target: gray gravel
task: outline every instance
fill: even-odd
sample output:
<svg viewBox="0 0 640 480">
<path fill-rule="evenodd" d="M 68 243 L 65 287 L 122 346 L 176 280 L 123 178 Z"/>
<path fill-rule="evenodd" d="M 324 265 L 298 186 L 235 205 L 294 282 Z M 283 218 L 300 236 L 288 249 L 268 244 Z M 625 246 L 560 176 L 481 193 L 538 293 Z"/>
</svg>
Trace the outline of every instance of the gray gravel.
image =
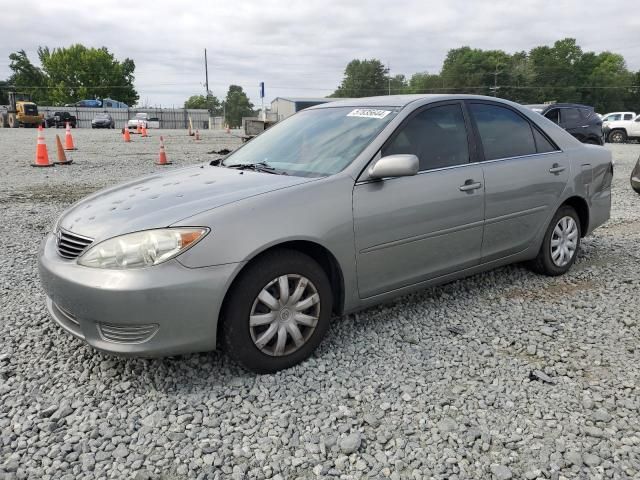
<svg viewBox="0 0 640 480">
<path fill-rule="evenodd" d="M 158 360 L 122 359 L 95 352 L 59 329 L 47 316 L 36 270 L 36 247 L 64 206 L 98 188 L 154 171 L 159 138 L 142 139 L 135 135 L 133 145 L 123 145 L 117 131 L 74 130 L 77 151 L 72 166 L 36 170 L 28 166 L 35 154 L 35 130 L 0 130 L 0 206 L 2 210 L 0 234 L 0 479 L 134 478 L 139 479 L 267 478 L 518 479 L 639 478 L 640 472 L 639 324 L 640 298 L 640 197 L 629 188 L 628 177 L 640 145 L 612 146 L 616 161 L 613 219 L 584 242 L 582 253 L 570 274 L 560 278 L 538 277 L 520 266 L 512 266 L 405 297 L 335 322 L 317 353 L 302 365 L 272 376 L 256 376 L 243 371 L 218 352 Z M 215 158 L 207 151 L 238 145 L 238 139 L 223 133 L 204 132 L 199 145 L 182 132 L 166 131 L 167 154 L 174 163 L 170 168 Z M 46 133 L 51 154 L 55 138 L 50 129 Z"/>
</svg>

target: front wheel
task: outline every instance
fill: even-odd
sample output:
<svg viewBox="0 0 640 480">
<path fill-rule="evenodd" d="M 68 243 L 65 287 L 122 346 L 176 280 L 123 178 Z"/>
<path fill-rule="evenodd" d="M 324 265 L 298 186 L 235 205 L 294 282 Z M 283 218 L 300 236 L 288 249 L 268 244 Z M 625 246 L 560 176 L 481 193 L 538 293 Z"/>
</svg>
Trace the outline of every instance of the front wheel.
<svg viewBox="0 0 640 480">
<path fill-rule="evenodd" d="M 320 343 L 329 326 L 332 307 L 332 291 L 327 275 L 317 262 L 305 254 L 291 250 L 278 250 L 266 254 L 247 267 L 234 284 L 223 313 L 222 336 L 226 352 L 246 368 L 257 373 L 272 373 L 292 366 L 308 358 Z"/>
<path fill-rule="evenodd" d="M 571 267 L 575 261 L 580 246 L 581 232 L 580 220 L 574 208 L 565 204 L 556 213 L 550 223 L 545 234 L 541 248 L 536 258 L 530 263 L 531 269 L 538 273 L 550 276 L 558 276 L 567 272 Z"/>
</svg>

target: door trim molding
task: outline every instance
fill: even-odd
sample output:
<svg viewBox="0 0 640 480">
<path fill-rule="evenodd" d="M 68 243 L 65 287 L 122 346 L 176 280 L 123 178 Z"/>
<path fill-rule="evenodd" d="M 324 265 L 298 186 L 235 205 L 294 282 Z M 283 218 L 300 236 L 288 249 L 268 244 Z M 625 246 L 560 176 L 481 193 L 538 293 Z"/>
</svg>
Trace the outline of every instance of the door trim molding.
<svg viewBox="0 0 640 480">
<path fill-rule="evenodd" d="M 358 253 L 364 254 L 392 247 L 398 246 L 423 240 L 461 231 L 484 225 L 484 220 L 480 220 L 472 223 L 428 233 L 384 243 L 365 248 Z"/>
</svg>

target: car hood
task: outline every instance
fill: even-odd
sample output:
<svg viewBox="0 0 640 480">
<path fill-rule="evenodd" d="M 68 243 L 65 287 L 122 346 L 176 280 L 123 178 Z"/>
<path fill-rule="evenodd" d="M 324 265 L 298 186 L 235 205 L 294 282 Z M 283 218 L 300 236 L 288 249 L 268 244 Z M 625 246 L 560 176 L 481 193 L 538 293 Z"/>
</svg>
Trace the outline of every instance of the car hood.
<svg viewBox="0 0 640 480">
<path fill-rule="evenodd" d="M 94 193 L 71 206 L 61 217 L 59 226 L 68 231 L 97 240 L 101 240 L 122 234 L 146 229 L 166 227 L 183 219 L 214 208 L 254 196 L 312 181 L 317 179 L 238 170 L 204 164 L 180 169 L 139 179 Z"/>
</svg>

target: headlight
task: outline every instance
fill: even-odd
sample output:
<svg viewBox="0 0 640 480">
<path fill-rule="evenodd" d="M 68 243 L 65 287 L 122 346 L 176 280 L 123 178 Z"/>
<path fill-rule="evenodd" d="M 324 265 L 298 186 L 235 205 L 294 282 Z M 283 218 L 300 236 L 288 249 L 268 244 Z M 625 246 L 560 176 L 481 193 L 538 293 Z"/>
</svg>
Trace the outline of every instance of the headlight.
<svg viewBox="0 0 640 480">
<path fill-rule="evenodd" d="M 89 267 L 112 269 L 124 269 L 145 267 L 159 264 L 172 258 L 194 245 L 209 232 L 208 228 L 197 227 L 199 228 L 170 228 L 144 231 L 123 235 L 106 240 L 92 247 L 79 257 L 78 264 Z"/>
</svg>

